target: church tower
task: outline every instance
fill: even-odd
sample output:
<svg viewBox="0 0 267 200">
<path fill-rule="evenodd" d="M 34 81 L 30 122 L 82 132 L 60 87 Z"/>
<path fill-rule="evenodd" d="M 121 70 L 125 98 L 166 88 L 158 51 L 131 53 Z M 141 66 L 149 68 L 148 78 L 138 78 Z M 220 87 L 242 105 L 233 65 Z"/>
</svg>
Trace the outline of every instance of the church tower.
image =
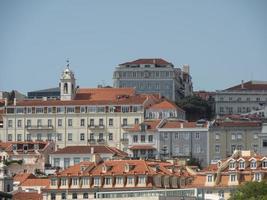
<svg viewBox="0 0 267 200">
<path fill-rule="evenodd" d="M 74 73 L 69 69 L 69 62 L 67 59 L 67 66 L 65 70 L 63 71 L 61 75 L 59 87 L 60 87 L 60 99 L 63 100 L 70 100 L 74 99 L 75 95 L 75 91 L 76 89 Z"/>
<path fill-rule="evenodd" d="M 0 165 L 0 191 L 5 192 L 9 192 L 13 191 L 13 179 L 11 175 L 9 174 L 7 166 L 5 165 L 1 162 Z"/>
</svg>

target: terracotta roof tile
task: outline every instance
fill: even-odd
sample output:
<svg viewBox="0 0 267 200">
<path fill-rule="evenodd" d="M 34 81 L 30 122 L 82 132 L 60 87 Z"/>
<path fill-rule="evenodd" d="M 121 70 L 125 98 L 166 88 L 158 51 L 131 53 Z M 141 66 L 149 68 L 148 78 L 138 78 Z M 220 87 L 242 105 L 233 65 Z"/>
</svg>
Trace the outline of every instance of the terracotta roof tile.
<svg viewBox="0 0 267 200">
<path fill-rule="evenodd" d="M 32 174 L 30 173 L 22 173 L 20 174 L 16 174 L 13 178 L 14 182 L 19 182 L 21 185 L 25 180 L 29 179 L 32 179 L 36 177 Z"/>
<path fill-rule="evenodd" d="M 166 109 L 170 110 L 168 109 L 173 109 L 178 110 L 182 112 L 186 112 L 184 110 L 180 108 L 174 103 L 167 100 L 164 100 L 160 102 L 155 104 L 151 105 L 149 109 Z"/>
<path fill-rule="evenodd" d="M 267 90 L 267 82 L 265 81 L 249 81 L 244 83 L 243 82 L 243 87 L 242 89 L 242 84 L 237 85 L 229 88 L 224 91 L 236 91 L 253 90 Z"/>
<path fill-rule="evenodd" d="M 14 194 L 12 199 L 15 200 L 41 200 L 43 199 L 42 196 L 41 192 L 40 194 L 36 192 L 18 192 Z"/>
<path fill-rule="evenodd" d="M 207 121 L 204 125 L 203 123 L 204 126 L 200 126 L 202 125 L 200 123 L 199 126 L 197 122 L 190 122 L 175 120 L 167 120 L 166 123 L 162 124 L 163 125 L 159 128 L 183 128 L 181 127 L 186 128 L 199 128 L 201 127 L 207 128 L 208 124 Z"/>
<path fill-rule="evenodd" d="M 21 186 L 41 186 L 45 187 L 49 186 L 50 181 L 49 178 L 35 178 L 33 179 L 29 178 L 27 179 L 23 182 L 21 182 L 23 183 L 19 185 Z"/>
<path fill-rule="evenodd" d="M 130 132 L 137 132 L 141 131 L 141 125 L 147 125 L 147 130 L 145 131 L 149 131 L 153 132 L 156 131 L 157 126 L 158 126 L 161 121 L 162 120 L 145 120 L 143 123 L 139 124 L 134 124 L 134 126 L 129 128 L 123 128 L 126 130 Z"/>
</svg>

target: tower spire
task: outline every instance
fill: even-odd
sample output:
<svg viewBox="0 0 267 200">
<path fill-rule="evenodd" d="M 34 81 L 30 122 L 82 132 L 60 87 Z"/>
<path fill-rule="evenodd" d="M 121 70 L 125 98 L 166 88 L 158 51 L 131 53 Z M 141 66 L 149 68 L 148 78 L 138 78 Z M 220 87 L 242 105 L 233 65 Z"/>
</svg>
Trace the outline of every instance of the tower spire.
<svg viewBox="0 0 267 200">
<path fill-rule="evenodd" d="M 69 64 L 70 62 L 68 57 L 66 60 L 67 65 L 66 63 L 66 65 L 69 70 Z"/>
</svg>

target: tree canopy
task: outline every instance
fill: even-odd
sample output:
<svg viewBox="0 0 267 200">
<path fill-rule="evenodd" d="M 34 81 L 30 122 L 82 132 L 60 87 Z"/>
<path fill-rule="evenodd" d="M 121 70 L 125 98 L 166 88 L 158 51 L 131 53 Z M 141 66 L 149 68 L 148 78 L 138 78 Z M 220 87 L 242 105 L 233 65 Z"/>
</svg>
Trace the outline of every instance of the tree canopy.
<svg viewBox="0 0 267 200">
<path fill-rule="evenodd" d="M 245 184 L 240 186 L 232 193 L 231 192 L 231 196 L 229 200 L 245 200 L 243 199 L 250 200 L 267 200 L 267 183 L 265 182 L 249 182 Z"/>
<path fill-rule="evenodd" d="M 188 121 L 195 121 L 199 119 L 211 119 L 213 116 L 213 104 L 212 100 L 208 101 L 204 100 L 197 96 L 189 96 L 177 102 L 177 105 L 186 111 L 186 117 Z"/>
</svg>

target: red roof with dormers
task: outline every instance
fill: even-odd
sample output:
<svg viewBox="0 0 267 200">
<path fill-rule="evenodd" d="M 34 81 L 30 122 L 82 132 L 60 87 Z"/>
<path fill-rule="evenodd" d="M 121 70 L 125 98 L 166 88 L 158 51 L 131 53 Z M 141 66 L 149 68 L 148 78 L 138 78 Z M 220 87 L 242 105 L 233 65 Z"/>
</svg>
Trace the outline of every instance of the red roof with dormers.
<svg viewBox="0 0 267 200">
<path fill-rule="evenodd" d="M 141 125 L 146 125 L 147 127 L 146 131 L 150 131 L 152 132 L 156 131 L 157 127 L 161 121 L 162 120 L 145 120 L 143 123 L 139 124 L 134 124 L 133 127 L 127 128 L 123 128 L 126 130 L 130 132 L 140 132 L 141 130 Z"/>
<path fill-rule="evenodd" d="M 159 128 L 207 128 L 208 126 L 208 122 L 206 122 L 202 125 L 203 124 L 198 124 L 198 122 L 191 122 L 175 120 L 166 120 L 166 122 L 162 124 Z"/>
<path fill-rule="evenodd" d="M 162 66 L 171 64 L 171 63 L 161 58 L 146 58 L 142 59 L 138 59 L 130 62 L 126 62 L 119 65 L 133 65 L 148 64 L 153 64 L 160 65 Z"/>
</svg>

